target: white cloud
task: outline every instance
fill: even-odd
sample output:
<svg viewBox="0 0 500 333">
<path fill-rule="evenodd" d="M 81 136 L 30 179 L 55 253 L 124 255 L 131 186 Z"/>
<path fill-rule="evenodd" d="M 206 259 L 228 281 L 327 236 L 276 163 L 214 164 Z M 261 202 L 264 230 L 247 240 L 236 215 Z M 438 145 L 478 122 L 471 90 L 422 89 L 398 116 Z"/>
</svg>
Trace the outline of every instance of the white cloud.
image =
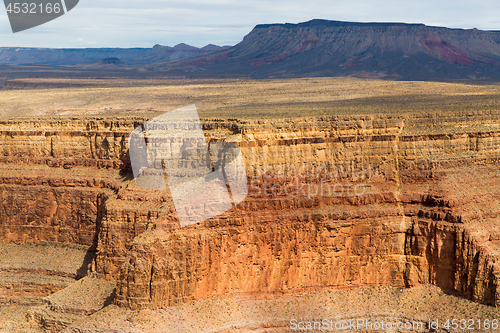
<svg viewBox="0 0 500 333">
<path fill-rule="evenodd" d="M 258 23 L 297 23 L 316 18 L 351 21 L 376 22 L 404 22 L 460 28 L 472 28 L 500 30 L 500 22 L 498 18 L 500 11 L 500 2 L 492 1 L 477 2 L 461 0 L 439 2 L 427 0 L 418 1 L 400 0 L 375 1 L 361 0 L 342 1 L 312 0 L 305 1 L 301 0 L 242 0 L 238 1 L 220 0 L 208 1 L 194 0 L 145 0 L 141 1 L 123 0 L 80 0 L 79 4 L 69 13 L 42 26 L 12 35 L 5 11 L 0 11 L 0 46 L 67 47 L 87 47 L 90 40 L 94 46 L 149 47 L 157 43 L 171 46 L 182 42 L 197 46 L 203 46 L 209 43 L 224 45 L 237 43 Z"/>
</svg>

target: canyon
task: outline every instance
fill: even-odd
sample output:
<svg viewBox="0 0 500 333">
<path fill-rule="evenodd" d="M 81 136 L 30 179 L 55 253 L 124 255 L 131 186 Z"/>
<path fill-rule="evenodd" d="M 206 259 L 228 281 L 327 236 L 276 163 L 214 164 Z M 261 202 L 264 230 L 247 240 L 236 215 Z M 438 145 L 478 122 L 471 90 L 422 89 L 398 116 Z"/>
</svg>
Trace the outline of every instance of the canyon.
<svg viewBox="0 0 500 333">
<path fill-rule="evenodd" d="M 135 115 L 11 117 L 0 119 L 0 251 L 3 255 L 0 273 L 0 304 L 34 307 L 26 318 L 48 331 L 84 332 L 94 316 L 111 311 L 158 311 L 169 308 L 176 309 L 216 299 L 285 299 L 289 297 L 346 290 L 406 290 L 432 286 L 442 292 L 483 305 L 492 312 L 500 303 L 498 254 L 500 250 L 498 164 L 500 159 L 500 111 L 433 112 L 347 115 L 285 118 L 280 119 L 202 118 L 203 130 L 209 142 L 232 142 L 238 144 L 245 160 L 249 191 L 245 200 L 235 208 L 208 220 L 180 228 L 170 192 L 141 189 L 135 182 L 131 173 L 128 139 L 131 132 L 152 117 Z M 281 321 L 290 319 L 282 313 Z"/>
</svg>

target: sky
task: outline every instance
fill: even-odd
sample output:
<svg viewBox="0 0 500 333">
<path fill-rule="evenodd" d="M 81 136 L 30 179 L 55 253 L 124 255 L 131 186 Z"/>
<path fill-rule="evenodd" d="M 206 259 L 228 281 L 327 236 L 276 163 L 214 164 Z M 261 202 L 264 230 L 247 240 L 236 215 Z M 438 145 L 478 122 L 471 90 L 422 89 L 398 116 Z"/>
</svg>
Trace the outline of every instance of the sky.
<svg viewBox="0 0 500 333">
<path fill-rule="evenodd" d="M 235 45 L 258 24 L 281 23 L 297 23 L 315 19 L 363 22 L 390 22 L 423 23 L 427 25 L 469 29 L 476 28 L 484 30 L 500 30 L 500 1 L 468 0 L 441 1 L 431 0 L 394 0 L 380 1 L 358 0 L 327 1 L 313 0 L 216 0 L 210 1 L 192 0 L 80 0 L 79 4 L 67 14 L 43 25 L 14 34 L 10 27 L 5 7 L 0 8 L 0 47 L 39 47 L 62 48 L 111 47 L 151 47 L 156 44 L 173 46 L 180 43 L 201 47 L 208 44 L 225 45 Z"/>
</svg>

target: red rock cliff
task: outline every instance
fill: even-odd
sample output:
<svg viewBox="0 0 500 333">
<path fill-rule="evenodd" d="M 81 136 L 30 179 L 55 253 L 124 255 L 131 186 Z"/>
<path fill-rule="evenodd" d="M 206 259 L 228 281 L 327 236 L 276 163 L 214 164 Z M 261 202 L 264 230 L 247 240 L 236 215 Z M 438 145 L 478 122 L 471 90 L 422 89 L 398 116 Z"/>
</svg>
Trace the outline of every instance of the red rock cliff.
<svg viewBox="0 0 500 333">
<path fill-rule="evenodd" d="M 51 241 L 83 244 L 97 248 L 93 269 L 101 278 L 118 280 L 116 304 L 132 308 L 157 308 L 199 298 L 241 294 L 281 293 L 328 287 L 354 287 L 364 285 L 409 286 L 426 283 L 438 285 L 446 291 L 486 304 L 498 305 L 498 270 L 496 259 L 499 235 L 496 230 L 499 209 L 493 199 L 498 197 L 496 174 L 499 153 L 498 126 L 500 113 L 473 113 L 387 116 L 331 117 L 274 121 L 204 120 L 204 129 L 209 139 L 238 142 L 246 160 L 250 194 L 237 208 L 201 223 L 180 229 L 169 192 L 140 190 L 131 179 L 127 151 L 127 136 L 144 118 L 50 118 L 39 120 L 16 119 L 0 123 L 2 178 L 1 241 L 20 243 Z"/>
</svg>

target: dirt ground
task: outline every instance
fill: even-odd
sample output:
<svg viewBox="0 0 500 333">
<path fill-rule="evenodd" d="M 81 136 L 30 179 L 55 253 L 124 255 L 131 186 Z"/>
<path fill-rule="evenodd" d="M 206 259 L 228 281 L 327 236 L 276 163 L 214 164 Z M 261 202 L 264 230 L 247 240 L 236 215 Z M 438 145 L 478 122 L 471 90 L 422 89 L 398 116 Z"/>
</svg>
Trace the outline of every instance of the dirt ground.
<svg viewBox="0 0 500 333">
<path fill-rule="evenodd" d="M 167 79 L 159 80 L 109 78 L 103 79 L 30 78 L 8 80 L 5 86 L 0 89 L 0 116 L 22 116 L 94 114 L 132 114 L 170 111 L 188 105 L 195 104 L 201 117 L 238 118 L 283 118 L 307 116 L 384 113 L 484 110 L 496 110 L 500 104 L 500 85 L 493 83 L 462 83 L 399 81 L 390 81 L 350 78 L 314 78 L 275 80 L 251 80 L 239 79 L 201 80 Z"/>
<path fill-rule="evenodd" d="M 102 310 L 74 324 L 62 331 L 75 333 L 106 332 L 156 332 L 160 333 L 199 332 L 295 332 L 299 331 L 326 332 L 331 331 L 354 332 L 457 332 L 461 331 L 488 332 L 498 331 L 493 328 L 500 316 L 500 310 L 475 303 L 443 293 L 438 287 L 426 285 L 405 289 L 383 286 L 336 290 L 326 289 L 274 298 L 257 298 L 249 296 L 202 300 L 159 310 L 130 311 L 111 304 Z M 2 307 L 0 311 L 0 332 L 45 332 L 27 319 L 28 307 Z M 460 326 L 466 321 L 467 329 L 452 330 L 452 319 Z M 315 323 L 322 322 L 322 329 L 307 329 L 308 323 Z M 332 323 L 338 327 L 344 324 L 344 329 L 331 329 Z M 489 318 L 489 329 L 482 326 L 480 330 L 478 325 L 486 325 Z M 375 329 L 383 323 L 385 329 Z M 395 329 L 387 329 L 391 324 Z M 396 329 L 398 325 L 403 329 Z"/>
</svg>

